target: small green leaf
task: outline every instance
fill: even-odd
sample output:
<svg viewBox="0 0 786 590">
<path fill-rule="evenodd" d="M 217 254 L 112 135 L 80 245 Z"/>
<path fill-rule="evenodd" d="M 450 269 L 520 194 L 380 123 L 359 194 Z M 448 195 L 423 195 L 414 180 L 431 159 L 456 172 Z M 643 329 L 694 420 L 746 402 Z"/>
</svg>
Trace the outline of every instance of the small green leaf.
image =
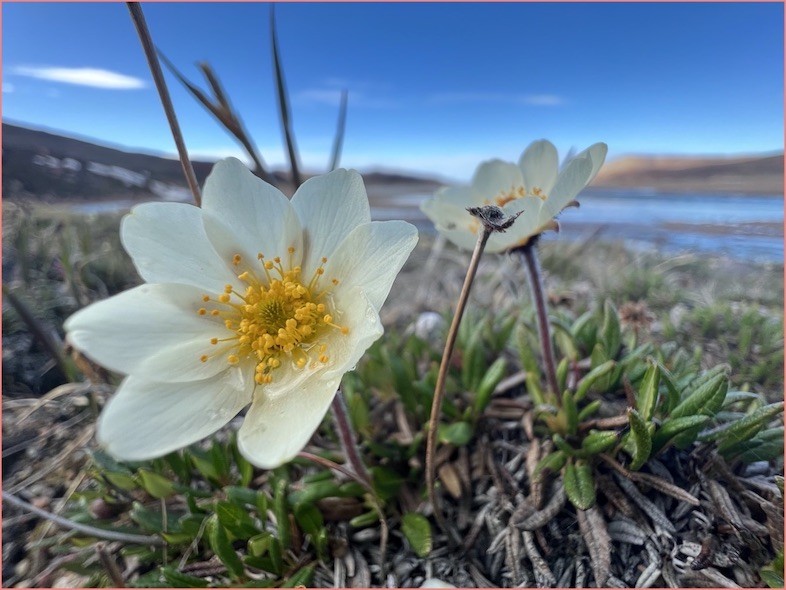
<svg viewBox="0 0 786 590">
<path fill-rule="evenodd" d="M 608 360 L 597 365 L 579 382 L 574 399 L 578 402 L 584 398 L 596 382 L 600 385 L 601 378 L 608 375 L 616 366 L 616 362 L 612 360 Z M 603 354 L 600 351 L 598 355 Z M 593 355 L 596 354 L 593 350 Z"/>
<path fill-rule="evenodd" d="M 466 445 L 472 438 L 473 432 L 472 426 L 466 422 L 457 422 L 447 425 L 440 425 L 438 431 L 440 443 L 448 443 L 458 447 Z"/>
<path fill-rule="evenodd" d="M 604 316 L 601 336 L 607 352 L 610 359 L 614 359 L 617 355 L 620 349 L 621 343 L 621 333 L 617 309 L 610 300 L 606 300 L 604 304 Z"/>
<path fill-rule="evenodd" d="M 283 548 L 287 548 L 290 546 L 291 538 L 289 515 L 287 503 L 287 481 L 283 479 L 278 479 L 275 484 L 275 492 L 273 506 L 274 515 L 275 514 L 278 538 Z"/>
<path fill-rule="evenodd" d="M 321 512 L 314 504 L 308 503 L 296 505 L 294 512 L 295 518 L 301 529 L 313 537 L 317 536 L 324 526 L 324 520 Z"/>
<path fill-rule="evenodd" d="M 359 528 L 366 527 L 379 522 L 379 516 L 376 511 L 371 511 L 367 512 L 352 518 L 348 523 L 353 527 Z"/>
<path fill-rule="evenodd" d="M 720 439 L 718 448 L 719 452 L 723 453 L 725 449 L 736 443 L 750 439 L 758 433 L 771 420 L 778 414 L 783 412 L 784 402 L 779 402 L 759 408 L 743 418 L 731 424 L 728 428 L 714 434 L 713 439 Z"/>
<path fill-rule="evenodd" d="M 209 582 L 202 578 L 183 573 L 170 566 L 163 566 L 160 570 L 166 582 L 172 587 L 179 588 L 202 587 L 209 587 Z"/>
<path fill-rule="evenodd" d="M 402 519 L 402 531 L 415 552 L 420 557 L 425 557 L 431 552 L 432 546 L 432 536 L 430 524 L 424 516 L 418 513 L 406 513 Z"/>
<path fill-rule="evenodd" d="M 282 583 L 281 587 L 285 588 L 306 587 L 310 584 L 314 571 L 314 566 L 309 565 L 309 566 L 302 567 L 294 574 Z"/>
<path fill-rule="evenodd" d="M 631 439 L 634 445 L 634 449 L 631 462 L 628 468 L 634 471 L 640 469 L 649 458 L 652 450 L 652 438 L 649 431 L 647 422 L 644 421 L 641 416 L 635 409 L 628 408 L 628 417 L 631 430 Z"/>
<path fill-rule="evenodd" d="M 570 459 L 565 466 L 563 481 L 566 494 L 571 503 L 577 508 L 584 510 L 589 509 L 595 503 L 596 497 L 594 481 L 590 466 L 585 462 L 578 460 L 575 464 Z"/>
<path fill-rule="evenodd" d="M 653 453 L 657 453 L 669 443 L 673 438 L 682 433 L 691 430 L 697 433 L 700 428 L 710 420 L 710 416 L 700 415 L 693 415 L 675 419 L 673 418 L 664 421 L 653 437 Z"/>
<path fill-rule="evenodd" d="M 670 418 L 677 418 L 699 414 L 704 414 L 712 417 L 721 407 L 728 387 L 728 378 L 724 375 L 716 375 L 695 389 L 688 395 L 674 408 L 670 414 Z"/>
<path fill-rule="evenodd" d="M 576 432 L 578 427 L 578 410 L 572 393 L 566 390 L 563 394 L 562 401 L 562 410 L 565 415 L 566 433 L 573 436 Z"/>
<path fill-rule="evenodd" d="M 244 569 L 243 564 L 233 548 L 222 525 L 220 524 L 216 515 L 213 515 L 209 518 L 207 526 L 210 545 L 214 553 L 226 567 L 233 579 L 239 578 L 243 575 Z"/>
<path fill-rule="evenodd" d="M 485 363 L 485 351 L 482 345 L 482 332 L 478 330 L 472 333 L 466 346 L 463 351 L 461 376 L 462 382 L 467 389 L 472 390 L 476 390 L 482 376 Z"/>
<path fill-rule="evenodd" d="M 601 453 L 607 450 L 619 442 L 619 433 L 614 431 L 602 431 L 592 430 L 582 441 L 582 450 L 589 455 L 593 455 Z"/>
<path fill-rule="evenodd" d="M 658 366 L 654 361 L 650 360 L 642 381 L 638 389 L 637 396 L 637 409 L 644 421 L 648 421 L 652 418 L 653 412 L 657 402 L 660 378 L 660 370 Z"/>
<path fill-rule="evenodd" d="M 304 485 L 302 489 L 292 493 L 290 499 L 292 504 L 311 503 L 329 497 L 337 497 L 342 495 L 340 491 L 340 486 L 333 481 L 318 481 Z"/>
<path fill-rule="evenodd" d="M 594 400 L 589 403 L 579 412 L 578 417 L 579 422 L 581 422 L 598 411 L 602 404 L 602 400 Z"/>
<path fill-rule="evenodd" d="M 251 538 L 247 542 L 248 552 L 254 557 L 259 557 L 265 555 L 271 546 L 273 539 L 272 533 L 264 532 Z"/>
<path fill-rule="evenodd" d="M 491 398 L 492 393 L 504 376 L 507 363 L 505 357 L 499 357 L 488 369 L 482 379 L 478 387 L 474 402 L 474 411 L 476 416 L 480 416 L 486 408 Z"/>
<path fill-rule="evenodd" d="M 259 532 L 253 520 L 245 509 L 234 503 L 227 501 L 217 501 L 215 507 L 215 513 L 222 526 L 234 537 L 240 539 L 246 539 L 259 533 Z"/>
<path fill-rule="evenodd" d="M 145 491 L 156 499 L 167 498 L 176 492 L 174 484 L 162 475 L 144 469 L 140 469 L 137 473 L 141 482 L 140 482 Z"/>
<path fill-rule="evenodd" d="M 566 462 L 568 456 L 565 452 L 558 450 L 547 455 L 538 462 L 533 472 L 533 479 L 538 480 L 542 474 L 548 471 L 554 473 L 562 469 Z"/>
</svg>

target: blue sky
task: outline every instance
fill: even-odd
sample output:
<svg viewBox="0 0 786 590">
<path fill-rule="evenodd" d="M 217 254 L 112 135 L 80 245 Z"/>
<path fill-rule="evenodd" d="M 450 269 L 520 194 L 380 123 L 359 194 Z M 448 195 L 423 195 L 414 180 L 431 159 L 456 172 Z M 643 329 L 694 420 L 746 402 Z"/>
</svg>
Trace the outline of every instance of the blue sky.
<svg viewBox="0 0 786 590">
<path fill-rule="evenodd" d="M 295 129 L 305 167 L 316 172 L 326 165 L 335 128 L 340 89 L 349 89 L 349 113 L 342 165 L 360 168 L 406 169 L 466 180 L 479 161 L 493 156 L 513 160 L 530 141 L 546 136 L 563 151 L 601 141 L 609 143 L 611 159 L 628 153 L 723 154 L 783 150 L 783 5 L 778 3 L 638 4 L 353 4 L 278 4 L 276 11 L 281 50 L 292 101 Z M 174 146 L 125 4 L 4 4 L 3 11 L 3 119 L 151 151 L 174 153 Z M 147 3 L 142 5 L 155 43 L 193 80 L 202 82 L 194 63 L 205 59 L 214 66 L 267 162 L 277 166 L 285 162 L 274 93 L 269 27 L 269 4 L 163 4 Z M 189 149 L 195 157 L 242 155 L 232 138 L 170 77 L 169 84 Z"/>
</svg>

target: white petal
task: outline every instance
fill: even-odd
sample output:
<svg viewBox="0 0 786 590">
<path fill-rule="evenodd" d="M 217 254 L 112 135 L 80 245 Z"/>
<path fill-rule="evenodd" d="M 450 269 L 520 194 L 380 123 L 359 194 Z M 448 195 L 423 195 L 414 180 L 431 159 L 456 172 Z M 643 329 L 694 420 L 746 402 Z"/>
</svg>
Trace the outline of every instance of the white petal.
<svg viewBox="0 0 786 590">
<path fill-rule="evenodd" d="M 442 228 L 453 229 L 457 227 L 469 227 L 473 218 L 467 211 L 465 206 L 448 201 L 434 198 L 427 201 L 422 204 L 421 209 L 438 228 Z"/>
<path fill-rule="evenodd" d="M 352 230 L 359 225 L 370 222 L 370 209 L 362 177 L 354 170 L 337 169 L 327 174 L 310 178 L 299 187 L 292 199 L 291 204 L 299 217 L 303 229 L 306 254 L 302 264 L 304 275 L 309 276 L 313 273 L 322 257 L 330 257 L 335 249 Z"/>
<path fill-rule="evenodd" d="M 517 165 L 497 159 L 481 163 L 476 171 L 472 181 L 472 189 L 480 195 L 482 200 L 480 204 L 487 200 L 489 204 L 493 204 L 496 197 L 522 186 L 523 182 L 521 171 Z"/>
<path fill-rule="evenodd" d="M 560 173 L 557 181 L 549 196 L 545 203 L 545 208 L 549 213 L 551 217 L 555 216 L 585 187 L 593 168 L 593 163 L 589 155 L 573 158 Z"/>
<path fill-rule="evenodd" d="M 357 287 L 342 289 L 340 284 L 334 296 L 335 304 L 334 322 L 338 325 L 349 328 L 349 334 L 343 334 L 337 330 L 332 330 L 324 340 L 330 360 L 324 373 L 325 379 L 338 378 L 348 371 L 352 370 L 371 344 L 379 338 L 384 332 L 377 310 L 363 291 Z"/>
<path fill-rule="evenodd" d="M 373 222 L 356 227 L 341 243 L 325 266 L 325 276 L 330 280 L 337 279 L 346 287 L 357 286 L 365 292 L 375 309 L 379 310 L 390 292 L 393 282 L 418 241 L 418 233 L 414 226 L 403 221 L 387 221 L 385 222 Z"/>
<path fill-rule="evenodd" d="M 269 259 L 279 256 L 287 260 L 289 246 L 295 248 L 294 264 L 298 264 L 302 255 L 302 232 L 297 215 L 287 199 L 279 190 L 258 178 L 237 159 L 229 158 L 216 163 L 203 188 L 203 214 L 206 233 L 223 260 L 230 266 L 235 254 L 240 254 L 244 261 L 237 267 L 238 273 L 244 270 L 261 271 L 257 258 L 259 252 Z"/>
<path fill-rule="evenodd" d="M 69 341 L 91 359 L 109 369 L 123 373 L 139 373 L 150 379 L 161 381 L 185 381 L 205 378 L 215 374 L 227 366 L 223 359 L 216 358 L 204 363 L 200 362 L 200 355 L 211 353 L 210 339 L 227 337 L 227 331 L 223 323 L 210 316 L 199 316 L 196 311 L 204 305 L 201 291 L 191 286 L 166 284 L 145 284 L 84 308 L 70 317 L 64 325 Z M 154 374 L 141 373 L 146 365 L 157 367 Z M 159 354 L 171 363 L 171 371 L 167 370 L 167 364 L 155 359 Z"/>
<path fill-rule="evenodd" d="M 597 174 L 604 162 L 606 157 L 608 148 L 605 143 L 599 142 L 591 146 L 577 155 L 578 158 L 587 154 L 591 158 L 593 166 L 592 171 L 586 184 L 590 184 Z"/>
<path fill-rule="evenodd" d="M 268 397 L 262 388 L 257 389 L 254 401 L 245 418 L 238 435 L 238 447 L 243 456 L 254 465 L 267 469 L 272 469 L 292 459 L 303 449 L 323 419 L 338 388 L 340 377 L 326 380 L 314 377 L 305 381 L 299 387 L 280 397 Z"/>
<path fill-rule="evenodd" d="M 210 379 L 185 383 L 160 383 L 142 380 L 135 376 L 127 377 L 105 407 L 97 423 L 97 437 L 100 444 L 112 455 L 120 460 L 137 461 L 159 457 L 195 442 L 213 433 L 230 421 L 241 409 L 250 403 L 254 384 L 252 379 L 245 379 L 237 369 L 230 369 Z"/>
<path fill-rule="evenodd" d="M 439 231 L 443 235 L 451 242 L 458 247 L 471 252 L 474 250 L 478 238 L 477 233 L 473 233 L 468 229 L 459 228 L 455 229 L 441 229 L 440 227 Z"/>
<path fill-rule="evenodd" d="M 540 189 L 548 195 L 557 180 L 559 162 L 556 148 L 552 143 L 546 140 L 540 140 L 529 145 L 520 157 L 519 166 L 522 172 L 524 184 L 529 192 L 536 188 Z"/>
<path fill-rule="evenodd" d="M 470 206 L 479 206 L 484 204 L 483 197 L 479 194 L 470 186 L 462 185 L 456 186 L 443 187 L 435 192 L 434 198 L 436 201 L 448 203 L 452 204 L 463 209 Z"/>
<path fill-rule="evenodd" d="M 200 209 L 192 205 L 176 203 L 147 203 L 135 207 L 123 218 L 120 235 L 124 247 L 131 257 L 141 277 L 149 283 L 180 283 L 192 285 L 210 292 L 221 292 L 226 283 L 237 284 L 236 277 L 214 249 L 205 232 Z"/>
</svg>

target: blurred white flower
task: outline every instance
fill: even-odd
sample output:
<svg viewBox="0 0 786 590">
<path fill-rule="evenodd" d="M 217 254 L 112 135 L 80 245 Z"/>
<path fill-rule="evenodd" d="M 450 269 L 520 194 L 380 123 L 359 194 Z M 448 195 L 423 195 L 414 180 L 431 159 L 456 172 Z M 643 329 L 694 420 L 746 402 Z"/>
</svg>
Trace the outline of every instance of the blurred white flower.
<svg viewBox="0 0 786 590">
<path fill-rule="evenodd" d="M 217 431 L 250 403 L 237 439 L 242 454 L 255 465 L 269 469 L 290 460 L 305 446 L 326 413 L 344 373 L 352 369 L 367 349 L 383 333 L 378 314 L 395 278 L 417 242 L 416 228 L 402 221 L 372 222 L 362 177 L 355 171 L 339 170 L 307 180 L 289 201 L 280 191 L 255 177 L 239 160 L 229 159 L 217 163 L 204 186 L 202 208 L 179 203 L 148 203 L 136 207 L 122 221 L 121 240 L 146 284 L 86 307 L 69 318 L 65 326 L 71 343 L 99 364 L 128 375 L 102 412 L 96 432 L 100 443 L 114 456 L 123 460 L 146 460 L 182 448 Z"/>
<path fill-rule="evenodd" d="M 455 586 L 436 578 L 427 578 L 419 588 L 455 588 Z"/>
<path fill-rule="evenodd" d="M 465 186 L 444 187 L 422 205 L 422 210 L 434 223 L 438 231 L 459 247 L 469 250 L 474 249 L 481 222 L 466 211 L 467 207 L 493 205 L 500 206 L 507 217 L 523 210 L 522 214 L 505 233 L 497 232 L 491 234 L 486 246 L 486 252 L 499 252 L 526 245 L 530 239 L 548 229 L 556 228 L 555 218 L 597 174 L 605 159 L 607 148 L 605 143 L 596 143 L 566 162 L 560 171 L 557 151 L 553 144 L 543 139 L 529 145 L 516 164 L 496 159 L 480 163 L 470 184 Z"/>
</svg>

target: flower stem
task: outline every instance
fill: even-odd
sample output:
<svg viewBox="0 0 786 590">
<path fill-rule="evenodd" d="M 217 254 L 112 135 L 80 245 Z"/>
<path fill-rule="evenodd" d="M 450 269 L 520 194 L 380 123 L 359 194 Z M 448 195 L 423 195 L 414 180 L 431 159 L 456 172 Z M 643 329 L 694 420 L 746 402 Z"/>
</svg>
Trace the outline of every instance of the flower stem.
<svg viewBox="0 0 786 590">
<path fill-rule="evenodd" d="M 177 119 L 151 36 L 147 27 L 141 7 L 140 2 L 128 2 L 126 3 L 137 31 L 153 77 L 163 107 L 175 142 L 186 179 L 197 206 L 201 206 L 201 194 L 192 164 L 189 159 L 184 140 Z"/>
<path fill-rule="evenodd" d="M 332 404 L 332 411 L 336 429 L 345 457 L 357 476 L 362 480 L 369 489 L 372 489 L 372 481 L 370 475 L 363 462 L 356 441 L 356 436 L 351 424 L 348 413 L 348 409 L 342 392 L 339 390 L 334 397 Z"/>
<path fill-rule="evenodd" d="M 547 304 L 543 287 L 542 276 L 536 250 L 535 243 L 531 242 L 517 250 L 521 255 L 527 273 L 532 299 L 536 309 L 536 316 L 539 336 L 549 390 L 559 399 L 559 390 L 556 372 L 556 364 L 549 323 Z"/>
<path fill-rule="evenodd" d="M 458 329 L 464 312 L 474 278 L 485 246 L 492 231 L 490 227 L 484 224 L 480 233 L 473 252 L 458 301 L 456 310 L 450 327 L 442 357 L 431 409 L 427 436 L 426 459 L 426 482 L 429 500 L 432 506 L 434 516 L 441 528 L 447 532 L 449 530 L 439 509 L 435 489 L 435 471 L 436 437 L 448 368 L 458 333 Z"/>
</svg>

